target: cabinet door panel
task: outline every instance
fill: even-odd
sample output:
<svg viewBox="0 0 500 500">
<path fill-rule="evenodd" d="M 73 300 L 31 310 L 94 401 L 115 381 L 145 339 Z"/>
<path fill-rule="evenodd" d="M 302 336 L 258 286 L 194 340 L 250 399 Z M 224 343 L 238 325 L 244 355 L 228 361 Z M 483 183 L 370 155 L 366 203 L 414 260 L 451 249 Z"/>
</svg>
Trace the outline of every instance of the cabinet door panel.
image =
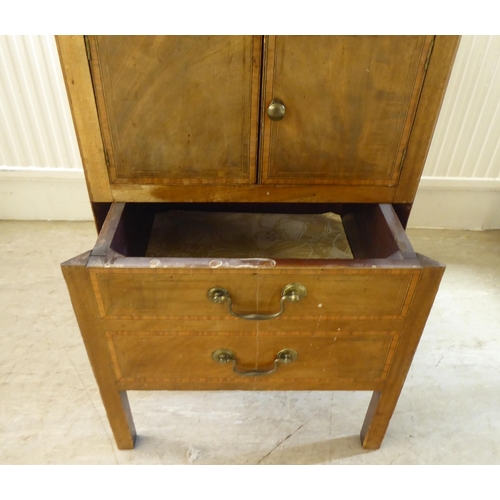
<svg viewBox="0 0 500 500">
<path fill-rule="evenodd" d="M 419 36 L 272 36 L 268 39 L 262 135 L 262 182 L 277 184 L 312 184 L 316 183 L 392 185 L 397 184 L 404 152 L 411 128 L 425 73 L 425 64 L 433 37 Z M 267 114 L 267 107 L 273 99 L 281 100 L 287 109 L 282 121 L 271 121 Z"/>
<path fill-rule="evenodd" d="M 97 36 L 90 37 L 92 74 L 102 131 L 108 158 L 111 183 L 178 184 L 205 183 L 255 183 L 260 71 L 261 36 Z"/>
</svg>

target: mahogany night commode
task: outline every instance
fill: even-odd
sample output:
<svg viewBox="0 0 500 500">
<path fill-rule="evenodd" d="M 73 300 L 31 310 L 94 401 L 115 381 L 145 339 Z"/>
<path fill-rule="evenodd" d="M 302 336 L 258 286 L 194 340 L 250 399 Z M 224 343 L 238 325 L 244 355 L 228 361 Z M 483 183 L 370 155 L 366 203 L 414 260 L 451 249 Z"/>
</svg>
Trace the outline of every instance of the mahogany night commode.
<svg viewBox="0 0 500 500">
<path fill-rule="evenodd" d="M 414 252 L 405 230 L 458 44 L 456 36 L 58 36 L 57 43 L 98 232 L 95 248 L 61 264 L 75 312 L 118 449 L 133 448 L 136 435 L 127 397 L 127 390 L 362 390 L 374 392 L 360 433 L 363 448 L 380 448 L 416 350 L 444 270 L 440 263 Z"/>
</svg>

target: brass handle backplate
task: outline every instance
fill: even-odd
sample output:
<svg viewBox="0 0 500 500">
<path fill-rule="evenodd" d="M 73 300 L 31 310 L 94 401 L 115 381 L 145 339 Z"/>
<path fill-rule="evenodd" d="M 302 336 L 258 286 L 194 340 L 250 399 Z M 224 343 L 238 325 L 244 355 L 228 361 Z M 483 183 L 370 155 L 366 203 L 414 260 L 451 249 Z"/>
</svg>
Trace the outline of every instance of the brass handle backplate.
<svg viewBox="0 0 500 500">
<path fill-rule="evenodd" d="M 212 359 L 219 364 L 233 363 L 233 372 L 241 376 L 259 376 L 272 374 L 278 369 L 278 363 L 289 364 L 296 360 L 299 354 L 293 349 L 285 348 L 277 353 L 274 360 L 274 365 L 272 369 L 263 371 L 257 370 L 243 371 L 237 368 L 237 361 L 235 353 L 228 349 L 218 349 L 212 353 Z"/>
<path fill-rule="evenodd" d="M 283 314 L 285 307 L 285 301 L 298 302 L 307 296 L 307 290 L 301 283 L 292 283 L 287 285 L 283 288 L 280 303 L 280 309 L 277 313 L 271 314 L 259 314 L 257 313 L 243 314 L 233 311 L 232 306 L 232 300 L 228 290 L 224 288 L 216 287 L 209 289 L 207 293 L 208 299 L 215 304 L 228 303 L 228 310 L 230 314 L 241 319 L 252 320 L 266 320 L 276 318 Z"/>
<path fill-rule="evenodd" d="M 285 115 L 286 110 L 285 105 L 281 101 L 277 99 L 273 99 L 269 105 L 267 112 L 269 118 L 273 121 L 279 121 L 283 119 Z"/>
</svg>

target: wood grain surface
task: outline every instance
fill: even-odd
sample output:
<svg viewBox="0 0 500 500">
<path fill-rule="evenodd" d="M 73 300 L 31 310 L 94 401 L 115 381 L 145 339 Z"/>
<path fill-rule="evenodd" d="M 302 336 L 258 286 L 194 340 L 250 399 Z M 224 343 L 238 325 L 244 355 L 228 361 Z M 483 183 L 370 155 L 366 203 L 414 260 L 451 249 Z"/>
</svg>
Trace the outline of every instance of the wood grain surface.
<svg viewBox="0 0 500 500">
<path fill-rule="evenodd" d="M 261 37 L 253 36 L 98 36 L 89 38 L 92 52 L 91 64 L 101 126 L 110 164 L 112 182 L 197 184 L 202 183 L 254 183 L 255 179 L 260 73 Z"/>
<path fill-rule="evenodd" d="M 69 36 L 57 36 L 56 41 L 65 83 L 83 165 L 90 197 L 94 201 L 112 201 L 112 193 L 109 181 L 101 133 L 95 101 L 94 91 L 88 65 L 84 37 L 73 35 Z"/>
<path fill-rule="evenodd" d="M 458 49 L 460 36 L 436 36 L 418 105 L 404 161 L 404 165 L 393 201 L 397 203 L 412 203 L 414 199 L 422 173 L 432 137 L 453 65 L 456 53 Z"/>
<path fill-rule="evenodd" d="M 425 64 L 433 37 L 417 36 L 270 36 L 266 53 L 266 74 L 264 108 L 273 99 L 280 99 L 285 105 L 287 111 L 283 120 L 274 123 L 263 112 L 262 180 L 267 184 L 361 183 L 377 185 L 389 185 L 397 183 L 402 158 L 409 136 L 425 72 Z"/>
<path fill-rule="evenodd" d="M 392 42 L 398 37 L 376 37 L 369 47 L 360 42 L 363 56 L 352 64 L 344 64 L 353 53 L 334 51 L 331 46 L 337 38 L 349 49 L 348 37 L 311 37 L 316 45 L 307 54 L 288 37 L 269 38 L 266 62 L 261 68 L 262 37 L 238 37 L 246 40 L 231 48 L 211 53 L 203 61 L 194 56 L 192 68 L 183 68 L 183 59 L 162 59 L 161 46 L 169 41 L 155 42 L 145 56 L 132 36 L 125 44 L 127 54 L 116 51 L 112 65 L 101 59 L 107 50 L 100 52 L 94 38 L 89 37 L 94 86 L 90 74 L 83 36 L 60 36 L 58 40 L 59 53 L 92 202 L 128 201 L 141 202 L 207 201 L 212 202 L 367 202 L 409 203 L 413 201 L 459 40 L 456 36 L 436 36 L 434 46 L 430 48 L 431 37 L 402 37 L 399 45 Z M 287 116 L 282 122 L 270 123 L 265 112 L 276 82 L 286 92 L 297 91 L 288 97 Z M 138 161 L 133 167 L 128 168 L 114 152 L 117 141 Z M 177 108 L 189 89 L 190 102 L 196 103 L 196 112 L 187 104 L 174 116 L 161 111 L 166 106 Z M 244 57 L 246 71 L 234 72 L 237 56 L 223 58 L 234 50 Z M 170 77 L 166 66 L 182 72 L 182 77 L 166 87 Z M 208 82 L 203 76 L 205 61 L 212 59 L 218 64 L 210 65 Z M 188 124 L 196 133 L 202 150 L 193 144 L 193 134 L 185 128 Z M 401 80 L 405 70 L 393 75 L 391 67 L 400 68 L 406 67 L 408 80 Z M 196 90 L 197 86 L 210 89 L 210 99 Z M 105 92 L 119 100 L 114 104 L 105 100 Z M 266 95 L 260 100 L 261 73 Z M 257 150 L 259 120 L 262 126 L 260 146 Z M 312 86 L 303 96 L 302 81 Z M 105 90 L 112 79 L 110 68 L 115 75 L 111 89 Z M 211 162 L 215 156 L 220 160 L 215 168 Z M 176 116 L 182 118 L 179 127 L 174 124 Z M 425 72 L 426 58 L 431 50 L 428 68 Z M 235 88 L 248 89 L 236 96 Z M 281 153 L 276 164 L 273 151 Z M 145 125 L 138 129 L 136 117 Z M 178 81 L 186 80 L 186 85 L 180 88 Z M 167 125 L 175 127 L 166 135 Z M 271 133 L 273 127 L 285 132 Z M 227 78 L 227 69 L 231 67 L 231 78 Z M 95 100 L 99 103 L 99 120 Z M 326 115 L 322 99 L 326 99 Z"/>
<path fill-rule="evenodd" d="M 254 271 L 248 270 L 230 274 L 223 271 L 214 270 L 208 274 L 197 272 L 188 274 L 161 269 L 153 273 L 135 273 L 122 269 L 91 271 L 92 281 L 102 318 L 162 318 L 203 317 L 208 320 L 232 318 L 227 309 L 227 304 L 214 304 L 207 297 L 208 290 L 214 287 L 221 287 L 228 290 L 232 299 L 232 310 L 240 314 L 273 314 L 280 310 L 280 299 L 283 288 L 290 283 L 300 283 L 307 288 L 307 296 L 298 303 L 286 302 L 284 316 L 297 318 L 321 316 L 325 318 L 367 318 L 396 319 L 405 315 L 419 270 L 349 270 L 312 270 L 307 273 L 283 275 L 279 269 Z"/>
<path fill-rule="evenodd" d="M 275 381 L 299 383 L 298 388 L 312 387 L 320 379 L 324 385 L 329 380 L 332 385 L 340 381 L 380 381 L 386 375 L 392 356 L 392 346 L 396 344 L 395 334 L 390 332 L 348 333 L 316 332 L 313 336 L 304 331 L 278 337 L 258 330 L 255 324 L 253 333 L 218 332 L 212 335 L 202 332 L 169 333 L 165 332 L 107 332 L 108 340 L 113 359 L 116 378 L 122 383 L 133 383 L 135 388 L 142 382 L 151 387 L 155 384 L 173 383 L 218 382 L 248 387 L 259 383 L 260 378 L 266 377 L 265 385 Z M 257 380 L 234 373 L 232 364 L 218 364 L 212 358 L 212 353 L 219 348 L 229 349 L 235 353 L 237 371 L 271 371 L 277 353 L 285 348 L 294 349 L 298 354 L 297 360 L 287 365 L 279 364 L 275 373 L 259 376 Z"/>
<path fill-rule="evenodd" d="M 112 360 L 105 335 L 102 329 L 102 322 L 100 322 L 96 304 L 86 265 L 90 253 L 86 253 L 62 264 L 62 271 L 70 294 L 71 300 L 82 336 L 106 412 L 118 449 L 133 449 L 135 444 L 136 434 L 126 392 L 119 390 L 116 386 Z"/>
<path fill-rule="evenodd" d="M 361 441 L 364 449 L 376 449 L 380 448 L 401 392 L 416 351 L 444 272 L 444 266 L 424 256 L 419 256 L 422 263 L 423 269 L 411 307 L 401 334 L 401 338 L 396 350 L 383 391 L 374 392 L 367 412 L 361 432 Z"/>
</svg>

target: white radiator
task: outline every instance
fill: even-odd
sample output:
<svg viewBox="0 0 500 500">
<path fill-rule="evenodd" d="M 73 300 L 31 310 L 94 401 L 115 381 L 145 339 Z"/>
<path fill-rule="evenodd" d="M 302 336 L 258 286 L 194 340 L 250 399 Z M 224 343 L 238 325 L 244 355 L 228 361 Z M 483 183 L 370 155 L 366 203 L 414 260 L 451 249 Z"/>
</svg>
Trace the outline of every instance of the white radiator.
<svg viewBox="0 0 500 500">
<path fill-rule="evenodd" d="M 413 209 L 409 224 L 418 227 L 433 227 L 467 229 L 487 229 L 500 228 L 500 36 L 462 36 L 459 48 Z"/>
<path fill-rule="evenodd" d="M 50 36 L 0 36 L 0 219 L 50 219 L 89 220 L 92 216 L 74 129 L 54 37 Z"/>
<path fill-rule="evenodd" d="M 463 36 L 461 41 L 445 98 L 424 171 L 424 177 L 429 178 L 477 179 L 489 181 L 500 180 L 500 36 Z"/>
<path fill-rule="evenodd" d="M 53 36 L 0 36 L 0 165 L 9 167 L 31 167 L 49 169 L 82 169 L 72 120 L 54 38 Z"/>
</svg>

